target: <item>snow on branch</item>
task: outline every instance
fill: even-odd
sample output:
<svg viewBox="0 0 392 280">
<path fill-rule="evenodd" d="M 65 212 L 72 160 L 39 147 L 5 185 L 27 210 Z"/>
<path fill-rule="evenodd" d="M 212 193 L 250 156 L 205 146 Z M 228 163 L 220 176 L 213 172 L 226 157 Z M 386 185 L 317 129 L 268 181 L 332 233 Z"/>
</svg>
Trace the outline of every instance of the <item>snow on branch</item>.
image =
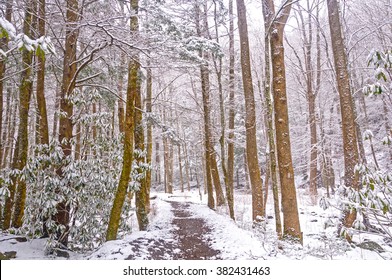
<svg viewBox="0 0 392 280">
<path fill-rule="evenodd" d="M 56 55 L 55 48 L 49 37 L 43 36 L 37 39 L 32 39 L 23 33 L 18 34 L 13 24 L 4 18 L 0 16 L 0 38 L 7 38 L 11 44 L 9 51 L 0 50 L 0 55 L 7 57 L 9 53 L 10 53 L 16 49 L 20 50 L 25 49 L 28 51 L 36 51 L 38 55 L 44 55 L 48 53 L 52 53 L 52 54 Z"/>
</svg>

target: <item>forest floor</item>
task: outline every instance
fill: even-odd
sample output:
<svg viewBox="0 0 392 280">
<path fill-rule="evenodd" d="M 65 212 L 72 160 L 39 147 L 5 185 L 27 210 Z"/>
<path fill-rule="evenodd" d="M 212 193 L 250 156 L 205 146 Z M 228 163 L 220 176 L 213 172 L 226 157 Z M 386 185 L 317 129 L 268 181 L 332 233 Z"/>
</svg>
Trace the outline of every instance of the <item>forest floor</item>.
<svg viewBox="0 0 392 280">
<path fill-rule="evenodd" d="M 87 258 L 92 259 L 112 259 L 157 260 L 194 260 L 241 259 L 263 258 L 266 252 L 258 238 L 249 232 L 238 227 L 234 221 L 210 209 L 205 205 L 193 202 L 191 197 L 184 195 L 160 195 L 152 201 L 151 218 L 151 223 L 147 232 L 136 232 L 119 240 L 107 242 Z"/>
<path fill-rule="evenodd" d="M 93 259 L 172 260 L 216 260 L 287 259 L 313 260 L 322 259 L 371 259 L 375 260 L 384 259 L 392 260 L 392 240 L 386 236 L 367 233 L 354 233 L 354 243 L 349 244 L 343 239 L 336 236 L 336 225 L 339 215 L 339 210 L 331 207 L 325 211 L 318 206 L 309 206 L 307 193 L 299 192 L 299 210 L 301 226 L 304 236 L 304 245 L 278 240 L 276 236 L 272 202 L 267 205 L 267 211 L 265 228 L 253 225 L 251 221 L 251 195 L 245 192 L 237 192 L 235 199 L 236 222 L 229 218 L 226 205 L 219 207 L 215 210 L 209 209 L 206 204 L 206 196 L 201 194 L 195 189 L 190 192 L 169 194 L 157 192 L 152 195 L 156 198 L 151 201 L 150 225 L 147 231 L 138 231 L 135 213 L 128 222 L 134 231 L 130 233 L 120 235 L 118 240 L 106 242 L 93 251 L 81 254 L 69 251 L 67 259 Z M 0 252 L 16 252 L 15 259 L 61 259 L 61 256 L 45 255 L 45 239 L 37 239 L 29 240 L 25 237 L 6 234 L 0 234 Z"/>
<path fill-rule="evenodd" d="M 171 201 L 170 204 L 172 208 L 173 218 L 171 225 L 167 225 L 171 229 L 170 233 L 172 238 L 149 238 L 145 236 L 133 240 L 125 247 L 132 248 L 130 256 L 124 255 L 126 260 L 137 259 L 144 259 L 163 260 L 167 259 L 178 260 L 198 260 L 217 259 L 219 251 L 211 248 L 209 244 L 210 240 L 208 237 L 212 230 L 206 223 L 204 219 L 194 216 L 190 209 L 190 202 L 179 202 Z M 122 251 L 114 251 L 115 255 Z M 97 258 L 103 257 L 96 254 Z M 109 256 L 104 255 L 105 259 Z"/>
</svg>

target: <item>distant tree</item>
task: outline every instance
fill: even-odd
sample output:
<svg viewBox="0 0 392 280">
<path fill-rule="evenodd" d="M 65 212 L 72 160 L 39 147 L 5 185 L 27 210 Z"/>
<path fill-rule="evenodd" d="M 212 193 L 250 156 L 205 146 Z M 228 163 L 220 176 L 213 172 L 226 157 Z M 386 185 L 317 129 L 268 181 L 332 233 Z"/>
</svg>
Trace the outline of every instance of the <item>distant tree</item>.
<svg viewBox="0 0 392 280">
<path fill-rule="evenodd" d="M 313 16 L 312 12 L 313 6 L 312 8 L 309 0 L 308 0 L 306 11 L 308 17 L 305 19 L 303 15 L 303 9 L 298 3 L 298 8 L 299 22 L 301 30 L 302 41 L 304 45 L 303 48 L 305 56 L 304 59 L 305 64 L 302 70 L 304 74 L 304 78 L 306 83 L 306 95 L 308 106 L 309 117 L 308 117 L 310 136 L 310 151 L 309 174 L 309 191 L 311 198 L 312 205 L 317 205 L 317 173 L 318 151 L 317 126 L 316 119 L 316 108 L 317 88 L 315 88 L 314 77 L 319 77 L 320 69 L 316 69 L 317 72 L 313 71 L 312 59 L 313 29 Z M 316 61 L 320 56 L 320 52 L 317 52 Z M 317 10 L 319 3 L 313 3 L 317 5 L 316 8 Z M 300 60 L 299 62 L 302 67 L 302 64 Z"/>
<path fill-rule="evenodd" d="M 227 186 L 226 193 L 228 204 L 230 216 L 233 219 L 235 219 L 234 206 L 234 142 L 235 108 L 235 75 L 234 70 L 235 64 L 234 35 L 234 25 L 233 4 L 233 0 L 230 0 L 229 3 L 229 114 L 229 127 L 227 151 Z"/>
</svg>

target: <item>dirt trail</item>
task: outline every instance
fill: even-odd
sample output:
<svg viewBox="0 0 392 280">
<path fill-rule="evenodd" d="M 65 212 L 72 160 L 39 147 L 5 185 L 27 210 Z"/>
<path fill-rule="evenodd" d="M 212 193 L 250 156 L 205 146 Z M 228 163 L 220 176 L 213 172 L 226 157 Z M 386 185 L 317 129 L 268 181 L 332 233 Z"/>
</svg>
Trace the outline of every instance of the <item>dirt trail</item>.
<svg viewBox="0 0 392 280">
<path fill-rule="evenodd" d="M 176 260 L 196 260 L 217 259 L 220 252 L 213 249 L 209 246 L 207 237 L 206 236 L 211 230 L 206 224 L 203 219 L 192 217 L 189 208 L 190 203 L 170 202 L 174 216 L 173 223 L 172 225 L 167 225 L 173 227 L 172 233 L 174 237 L 174 241 L 168 241 L 163 239 L 153 240 L 147 240 L 143 238 L 134 240 L 131 245 L 134 247 L 134 254 L 128 256 L 126 259 L 133 259 L 138 255 L 138 251 L 147 244 L 147 252 L 146 252 L 150 259 L 155 260 L 169 259 Z"/>
</svg>

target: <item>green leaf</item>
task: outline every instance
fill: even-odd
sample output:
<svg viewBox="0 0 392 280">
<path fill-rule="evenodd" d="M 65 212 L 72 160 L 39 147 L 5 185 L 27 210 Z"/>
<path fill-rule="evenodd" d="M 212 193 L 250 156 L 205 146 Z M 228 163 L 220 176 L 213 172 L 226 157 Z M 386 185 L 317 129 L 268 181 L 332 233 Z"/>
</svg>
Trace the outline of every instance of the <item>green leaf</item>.
<svg viewBox="0 0 392 280">
<path fill-rule="evenodd" d="M 383 72 L 381 72 L 375 77 L 379 80 L 382 78 L 384 81 L 385 83 L 387 80 L 387 78 Z M 381 92 L 381 87 L 379 87 L 380 89 Z"/>
<path fill-rule="evenodd" d="M 8 33 L 4 28 L 0 27 L 0 39 L 4 38 L 9 39 L 9 35 Z"/>
</svg>

